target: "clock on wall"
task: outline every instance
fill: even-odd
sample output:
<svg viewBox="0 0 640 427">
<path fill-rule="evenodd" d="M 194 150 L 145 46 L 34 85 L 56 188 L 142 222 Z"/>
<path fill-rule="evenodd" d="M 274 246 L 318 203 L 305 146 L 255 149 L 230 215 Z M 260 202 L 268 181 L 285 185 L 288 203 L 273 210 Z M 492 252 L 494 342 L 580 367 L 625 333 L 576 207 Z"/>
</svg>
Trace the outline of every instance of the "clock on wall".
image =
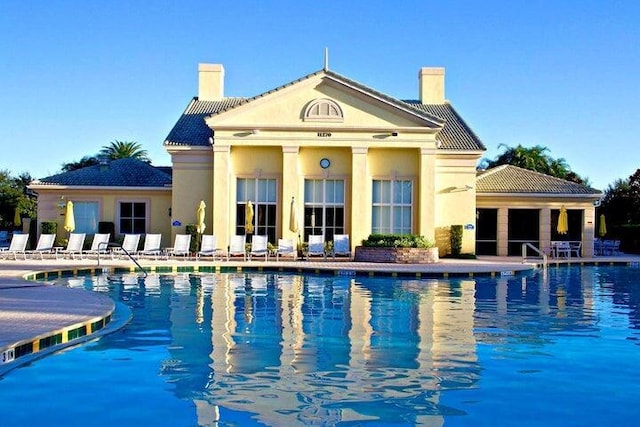
<svg viewBox="0 0 640 427">
<path fill-rule="evenodd" d="M 320 160 L 320 164 L 321 168 L 325 169 L 329 167 L 331 163 L 329 159 L 327 158 L 323 158 Z"/>
</svg>

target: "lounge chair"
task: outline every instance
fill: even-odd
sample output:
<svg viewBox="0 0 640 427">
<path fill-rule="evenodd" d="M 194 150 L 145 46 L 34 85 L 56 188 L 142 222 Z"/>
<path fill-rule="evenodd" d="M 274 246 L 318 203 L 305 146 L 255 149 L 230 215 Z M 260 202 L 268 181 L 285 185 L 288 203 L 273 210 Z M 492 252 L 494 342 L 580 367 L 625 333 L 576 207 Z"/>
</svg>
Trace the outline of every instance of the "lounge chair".
<svg viewBox="0 0 640 427">
<path fill-rule="evenodd" d="M 243 256 L 243 261 L 246 260 L 246 250 L 245 246 L 246 242 L 246 235 L 232 235 L 231 238 L 229 248 L 227 252 L 227 261 L 234 256 Z"/>
<path fill-rule="evenodd" d="M 571 241 L 573 242 L 569 242 L 570 250 L 570 256 L 574 256 L 578 258 L 582 256 L 581 255 L 582 242 L 576 241 Z"/>
<path fill-rule="evenodd" d="M 217 258 L 221 258 L 221 254 L 219 249 L 217 247 L 217 239 L 215 235 L 202 235 L 201 244 L 201 248 L 196 254 L 196 258 L 212 256 L 214 260 Z"/>
<path fill-rule="evenodd" d="M 39 255 L 40 259 L 44 259 L 44 254 L 46 253 L 50 254 L 53 253 L 54 249 L 56 234 L 41 234 L 38 240 L 36 248 L 32 250 L 26 251 L 26 255 L 33 255 L 31 256 Z"/>
<path fill-rule="evenodd" d="M 306 260 L 313 256 L 322 256 L 324 260 L 326 257 L 324 235 L 310 235 L 308 242 L 308 247 L 306 255 Z"/>
<path fill-rule="evenodd" d="M 136 254 L 138 247 L 140 238 L 140 234 L 125 234 L 121 247 L 115 249 L 111 252 L 114 259 L 116 256 L 128 254 L 132 256 Z"/>
<path fill-rule="evenodd" d="M 137 255 L 145 257 L 152 257 L 157 260 L 162 253 L 161 244 L 162 234 L 146 234 L 143 249 L 138 252 L 137 251 Z"/>
<path fill-rule="evenodd" d="M 341 256 L 347 256 L 351 260 L 351 252 L 349 235 L 345 234 L 335 234 L 333 242 L 333 248 L 331 252 L 333 259 L 336 259 L 336 255 Z"/>
<path fill-rule="evenodd" d="M 91 255 L 95 255 L 97 256 L 108 253 L 108 246 L 110 237 L 110 233 L 96 233 L 93 238 L 92 244 L 90 249 L 82 253 L 87 256 Z"/>
<path fill-rule="evenodd" d="M 264 256 L 264 260 L 267 261 L 269 253 L 268 246 L 268 235 L 254 235 L 252 240 L 251 249 L 249 253 L 249 261 L 251 261 L 253 256 L 260 257 Z"/>
<path fill-rule="evenodd" d="M 57 257 L 61 255 L 64 257 L 69 256 L 72 260 L 76 254 L 81 258 L 83 251 L 83 247 L 86 235 L 85 233 L 71 233 L 67 244 L 66 248 L 55 253 Z"/>
<path fill-rule="evenodd" d="M 571 250 L 570 245 L 568 241 L 556 241 L 552 243 L 552 247 L 554 258 L 564 258 L 568 259 L 571 255 Z"/>
<path fill-rule="evenodd" d="M 189 256 L 190 252 L 191 234 L 177 234 L 175 238 L 174 245 L 172 248 L 167 248 L 167 256 L 181 256 L 185 258 L 185 259 Z"/>
<path fill-rule="evenodd" d="M 294 245 L 293 240 L 289 239 L 278 239 L 278 246 L 276 254 L 276 261 L 278 261 L 281 256 L 288 257 L 292 257 L 294 261 L 297 259 L 297 251 Z"/>
<path fill-rule="evenodd" d="M 0 250 L 3 255 L 3 259 L 7 259 L 9 255 L 13 255 L 14 259 L 17 260 L 17 255 L 21 253 L 26 261 L 26 256 L 25 251 L 29 236 L 28 234 L 20 234 L 14 233 L 11 240 L 10 244 L 8 248 L 0 248 Z"/>
</svg>

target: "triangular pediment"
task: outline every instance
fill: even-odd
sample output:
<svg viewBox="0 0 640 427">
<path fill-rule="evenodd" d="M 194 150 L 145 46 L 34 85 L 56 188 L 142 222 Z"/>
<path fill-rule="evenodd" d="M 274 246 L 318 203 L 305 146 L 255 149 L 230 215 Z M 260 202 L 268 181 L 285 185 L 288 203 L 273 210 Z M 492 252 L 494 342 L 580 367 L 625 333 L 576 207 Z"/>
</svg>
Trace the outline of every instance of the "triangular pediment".
<svg viewBox="0 0 640 427">
<path fill-rule="evenodd" d="M 444 124 L 443 120 L 418 109 L 407 103 L 376 91 L 361 84 L 330 71 L 322 70 L 277 88 L 248 99 L 210 115 L 205 119 L 208 126 L 213 129 L 291 129 L 312 129 L 321 128 L 337 130 L 342 128 L 351 130 L 366 129 L 384 129 L 409 128 L 429 133 L 439 131 Z"/>
</svg>

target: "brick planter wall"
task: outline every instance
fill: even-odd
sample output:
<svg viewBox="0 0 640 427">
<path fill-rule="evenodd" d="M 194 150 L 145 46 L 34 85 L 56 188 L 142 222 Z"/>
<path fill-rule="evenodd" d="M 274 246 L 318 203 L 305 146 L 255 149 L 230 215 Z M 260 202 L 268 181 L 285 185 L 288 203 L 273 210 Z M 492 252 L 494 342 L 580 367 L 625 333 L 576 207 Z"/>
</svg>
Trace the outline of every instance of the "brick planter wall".
<svg viewBox="0 0 640 427">
<path fill-rule="evenodd" d="M 439 262 L 438 248 L 378 248 L 357 246 L 355 250 L 355 254 L 354 261 L 359 262 L 389 263 L 410 264 L 427 264 Z"/>
</svg>

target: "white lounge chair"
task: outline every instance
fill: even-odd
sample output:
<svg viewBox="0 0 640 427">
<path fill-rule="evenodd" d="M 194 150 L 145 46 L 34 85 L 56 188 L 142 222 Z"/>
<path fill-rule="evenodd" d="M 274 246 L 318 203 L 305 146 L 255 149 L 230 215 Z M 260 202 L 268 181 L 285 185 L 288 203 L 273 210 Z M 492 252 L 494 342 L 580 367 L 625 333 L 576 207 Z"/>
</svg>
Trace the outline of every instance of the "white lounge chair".
<svg viewBox="0 0 640 427">
<path fill-rule="evenodd" d="M 297 259 L 297 251 L 294 245 L 293 240 L 289 239 L 278 239 L 278 246 L 276 254 L 276 261 L 278 261 L 281 256 L 288 257 L 292 257 L 294 261 Z"/>
<path fill-rule="evenodd" d="M 140 234 L 125 234 L 124 239 L 120 248 L 115 248 L 112 252 L 112 258 L 123 255 L 128 254 L 132 256 L 136 254 L 138 247 L 140 238 Z"/>
<path fill-rule="evenodd" d="M 191 234 L 177 234 L 175 238 L 174 245 L 172 248 L 168 248 L 167 251 L 168 256 L 181 256 L 185 258 L 185 259 L 189 256 L 190 252 Z"/>
<path fill-rule="evenodd" d="M 331 252 L 334 260 L 336 255 L 341 256 L 346 256 L 351 260 L 351 252 L 349 235 L 345 234 L 335 234 L 333 242 L 333 248 Z"/>
<path fill-rule="evenodd" d="M 45 258 L 42 256 L 46 253 L 50 254 L 53 253 L 55 242 L 56 234 L 41 234 L 38 240 L 36 248 L 32 250 L 26 251 L 26 254 L 34 256 L 37 255 L 39 256 L 41 260 Z"/>
<path fill-rule="evenodd" d="M 212 256 L 214 260 L 221 257 L 220 251 L 217 247 L 217 239 L 215 235 L 202 235 L 201 244 L 201 249 L 196 253 L 196 258 Z"/>
<path fill-rule="evenodd" d="M 570 256 L 581 257 L 581 254 L 582 242 L 576 241 L 571 241 L 573 242 L 569 242 L 570 250 Z"/>
<path fill-rule="evenodd" d="M 136 253 L 140 256 L 147 257 L 152 257 L 157 260 L 162 253 L 161 244 L 162 234 L 146 234 L 143 249 Z"/>
<path fill-rule="evenodd" d="M 309 235 L 308 246 L 306 257 L 307 261 L 311 256 L 321 256 L 326 259 L 325 244 L 324 235 Z"/>
<path fill-rule="evenodd" d="M 57 257 L 61 255 L 64 257 L 68 255 L 72 260 L 76 254 L 81 258 L 82 257 L 83 247 L 86 235 L 85 233 L 71 233 L 66 248 L 56 253 Z"/>
<path fill-rule="evenodd" d="M 87 256 L 91 255 L 95 255 L 97 256 L 108 253 L 108 246 L 110 237 L 110 233 L 96 233 L 93 238 L 92 244 L 90 249 L 82 253 Z"/>
<path fill-rule="evenodd" d="M 245 261 L 246 259 L 246 251 L 245 247 L 246 241 L 246 235 L 232 235 L 231 238 L 229 248 L 227 252 L 227 261 L 234 256 L 242 256 Z"/>
<path fill-rule="evenodd" d="M 20 234 L 14 233 L 11 240 L 10 244 L 8 248 L 0 248 L 1 253 L 3 254 L 3 258 L 7 259 L 9 255 L 13 255 L 14 259 L 17 260 L 17 255 L 21 253 L 26 261 L 26 256 L 25 251 L 29 236 L 28 234 Z"/>
<path fill-rule="evenodd" d="M 269 253 L 268 246 L 268 235 L 254 235 L 252 239 L 251 249 L 249 253 L 249 261 L 251 261 L 253 256 L 260 257 L 264 256 L 264 260 L 267 261 Z"/>
</svg>

